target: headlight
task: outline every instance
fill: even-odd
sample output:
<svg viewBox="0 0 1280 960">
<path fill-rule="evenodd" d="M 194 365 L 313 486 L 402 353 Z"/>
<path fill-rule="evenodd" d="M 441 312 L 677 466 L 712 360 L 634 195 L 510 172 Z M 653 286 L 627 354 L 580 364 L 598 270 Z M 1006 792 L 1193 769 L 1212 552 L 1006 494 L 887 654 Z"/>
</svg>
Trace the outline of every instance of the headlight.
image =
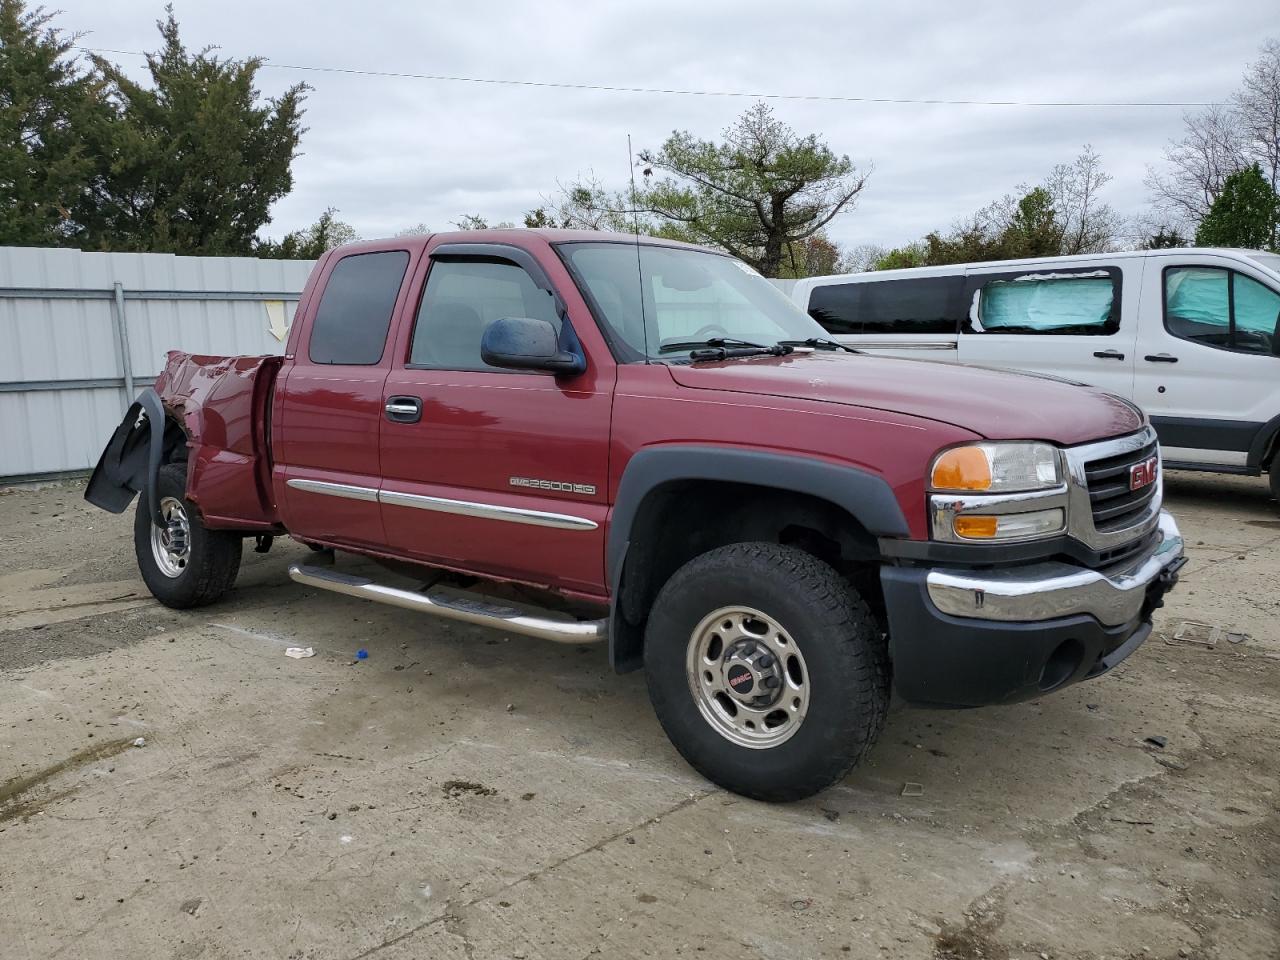
<svg viewBox="0 0 1280 960">
<path fill-rule="evenodd" d="M 970 444 L 946 449 L 935 457 L 929 475 L 931 526 L 934 539 L 953 542 L 1027 541 L 1058 535 L 1066 530 L 1068 500 L 1062 455 L 1057 448 L 1047 443 L 1002 441 Z"/>
<path fill-rule="evenodd" d="M 940 492 L 969 493 L 1011 493 L 1053 489 L 1062 483 L 1061 457 L 1057 448 L 1045 443 L 1011 442 L 985 442 L 949 448 L 936 457 L 930 472 L 930 490 Z"/>
</svg>

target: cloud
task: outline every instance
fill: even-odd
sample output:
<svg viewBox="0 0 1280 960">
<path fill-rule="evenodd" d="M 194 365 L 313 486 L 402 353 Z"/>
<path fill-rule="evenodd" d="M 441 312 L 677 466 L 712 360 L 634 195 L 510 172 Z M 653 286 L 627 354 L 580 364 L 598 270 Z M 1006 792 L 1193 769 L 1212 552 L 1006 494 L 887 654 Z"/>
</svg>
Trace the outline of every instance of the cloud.
<svg viewBox="0 0 1280 960">
<path fill-rule="evenodd" d="M 972 100 L 1196 101 L 1225 99 L 1268 31 L 1277 32 L 1268 5 L 1248 2 L 1135 4 L 1082 0 L 1069 8 L 1018 3 L 865 5 L 663 0 L 624 5 L 569 2 L 455 4 L 198 2 L 179 0 L 176 8 L 188 47 L 217 44 L 226 55 L 268 57 L 268 62 L 435 74 L 705 90 Z M 561 181 L 587 170 L 620 187 L 627 180 L 627 133 L 637 149 L 658 145 L 675 128 L 715 137 L 752 101 L 733 97 L 616 93 L 300 72 L 270 65 L 259 76 L 269 96 L 302 79 L 312 85 L 294 192 L 275 207 L 271 235 L 299 228 L 331 205 L 364 236 L 379 236 L 422 221 L 442 230 L 464 213 L 515 221 Z M 833 221 L 832 234 L 843 243 L 897 244 L 944 226 L 1074 156 L 1085 141 L 1094 144 L 1114 178 L 1105 198 L 1125 213 L 1145 208 L 1144 171 L 1182 127 L 1177 108 L 1016 107 L 843 103 L 784 99 L 774 103 L 777 114 L 800 132 L 816 132 L 837 151 L 876 169 L 858 207 Z M 90 32 L 86 44 L 130 50 L 155 48 L 156 0 L 66 0 L 61 26 Z"/>
</svg>

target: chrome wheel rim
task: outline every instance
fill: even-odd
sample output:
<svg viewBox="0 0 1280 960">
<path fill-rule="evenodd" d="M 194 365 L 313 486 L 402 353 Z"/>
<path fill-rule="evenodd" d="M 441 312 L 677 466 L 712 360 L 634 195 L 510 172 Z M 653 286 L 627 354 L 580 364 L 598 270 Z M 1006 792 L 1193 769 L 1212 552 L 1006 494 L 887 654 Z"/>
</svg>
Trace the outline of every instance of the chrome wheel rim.
<svg viewBox="0 0 1280 960">
<path fill-rule="evenodd" d="M 188 515 L 181 501 L 172 497 L 164 497 L 160 503 L 160 512 L 165 522 L 164 526 L 158 526 L 153 523 L 151 529 L 151 545 L 154 559 L 161 573 L 170 578 L 178 578 L 183 574 L 190 560 L 190 525 Z"/>
<path fill-rule="evenodd" d="M 756 609 L 744 606 L 722 607 L 703 618 L 692 632 L 687 650 L 686 669 L 690 691 L 702 717 L 723 737 L 736 745 L 756 749 L 774 748 L 796 734 L 809 708 L 810 682 L 803 656 L 796 641 L 774 618 Z"/>
</svg>

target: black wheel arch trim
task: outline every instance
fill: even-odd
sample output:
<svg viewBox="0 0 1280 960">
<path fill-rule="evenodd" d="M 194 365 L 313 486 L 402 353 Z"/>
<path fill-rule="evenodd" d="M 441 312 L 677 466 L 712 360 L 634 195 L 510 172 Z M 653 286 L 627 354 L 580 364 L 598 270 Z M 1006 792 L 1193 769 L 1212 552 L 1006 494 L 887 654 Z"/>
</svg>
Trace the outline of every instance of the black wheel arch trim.
<svg viewBox="0 0 1280 960">
<path fill-rule="evenodd" d="M 1274 459 L 1280 452 L 1280 413 L 1265 423 L 1258 431 L 1255 436 L 1248 452 L 1246 466 L 1252 470 L 1260 470 L 1266 466 L 1268 453 L 1272 456 L 1274 466 Z"/>
<path fill-rule="evenodd" d="M 111 513 L 121 513 L 128 508 L 136 494 L 146 490 L 148 510 L 154 523 L 163 527 L 163 520 L 160 516 L 157 477 L 165 452 L 166 417 L 160 397 L 153 388 L 145 388 L 129 407 L 121 423 L 111 436 L 85 489 L 84 500 Z"/>
<path fill-rule="evenodd" d="M 829 502 L 845 510 L 876 538 L 908 538 L 909 526 L 891 486 L 882 477 L 854 467 L 838 465 L 806 457 L 682 444 L 645 449 L 635 454 L 625 466 L 610 520 L 606 548 L 606 569 L 611 588 L 610 662 L 619 673 L 639 667 L 638 635 L 635 626 L 628 624 L 619 611 L 624 567 L 636 517 L 648 496 L 670 483 L 685 481 L 717 481 L 758 486 L 810 495 Z"/>
</svg>

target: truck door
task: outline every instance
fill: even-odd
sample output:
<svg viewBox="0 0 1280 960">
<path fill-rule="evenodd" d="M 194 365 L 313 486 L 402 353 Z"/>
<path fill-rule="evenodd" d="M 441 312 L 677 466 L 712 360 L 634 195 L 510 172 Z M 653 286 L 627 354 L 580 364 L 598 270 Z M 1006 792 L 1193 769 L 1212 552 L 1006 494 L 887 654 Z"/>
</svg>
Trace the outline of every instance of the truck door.
<svg viewBox="0 0 1280 960">
<path fill-rule="evenodd" d="M 1273 278 L 1247 260 L 1206 252 L 1153 257 L 1148 268 L 1144 301 L 1150 304 L 1139 339 L 1135 399 L 1152 416 L 1167 462 L 1245 470 L 1251 446 L 1265 423 L 1280 414 L 1280 293 Z"/>
<path fill-rule="evenodd" d="M 278 384 L 273 415 L 273 482 L 286 524 L 294 535 L 332 544 L 383 547 L 385 540 L 377 498 L 380 476 L 378 438 L 383 418 L 383 387 L 391 362 L 388 333 L 411 257 L 407 249 L 350 253 L 327 265 L 327 276 L 321 279 L 319 303 L 304 320 Z"/>
<path fill-rule="evenodd" d="M 527 251 L 506 244 L 456 243 L 428 246 L 429 259 L 417 271 L 426 274 L 414 322 L 407 325 L 383 391 L 385 414 L 381 429 L 382 513 L 389 544 L 398 553 L 436 565 L 599 595 L 604 592 L 603 549 L 607 508 L 608 442 L 615 368 L 573 283 L 558 262 L 546 269 Z M 571 322 L 587 350 L 588 370 L 573 377 L 489 367 L 480 357 L 482 329 L 492 320 L 514 315 L 545 319 L 557 326 Z M 562 317 L 549 291 L 554 281 L 571 309 Z"/>
<path fill-rule="evenodd" d="M 967 313 L 960 332 L 959 360 L 964 363 L 1050 374 L 1088 384 L 1128 399 L 1133 397 L 1134 360 L 1143 259 L 1136 258 L 1108 263 L 1074 265 L 1067 267 L 1045 264 L 1010 269 L 1008 265 L 969 268 L 966 299 Z"/>
</svg>

